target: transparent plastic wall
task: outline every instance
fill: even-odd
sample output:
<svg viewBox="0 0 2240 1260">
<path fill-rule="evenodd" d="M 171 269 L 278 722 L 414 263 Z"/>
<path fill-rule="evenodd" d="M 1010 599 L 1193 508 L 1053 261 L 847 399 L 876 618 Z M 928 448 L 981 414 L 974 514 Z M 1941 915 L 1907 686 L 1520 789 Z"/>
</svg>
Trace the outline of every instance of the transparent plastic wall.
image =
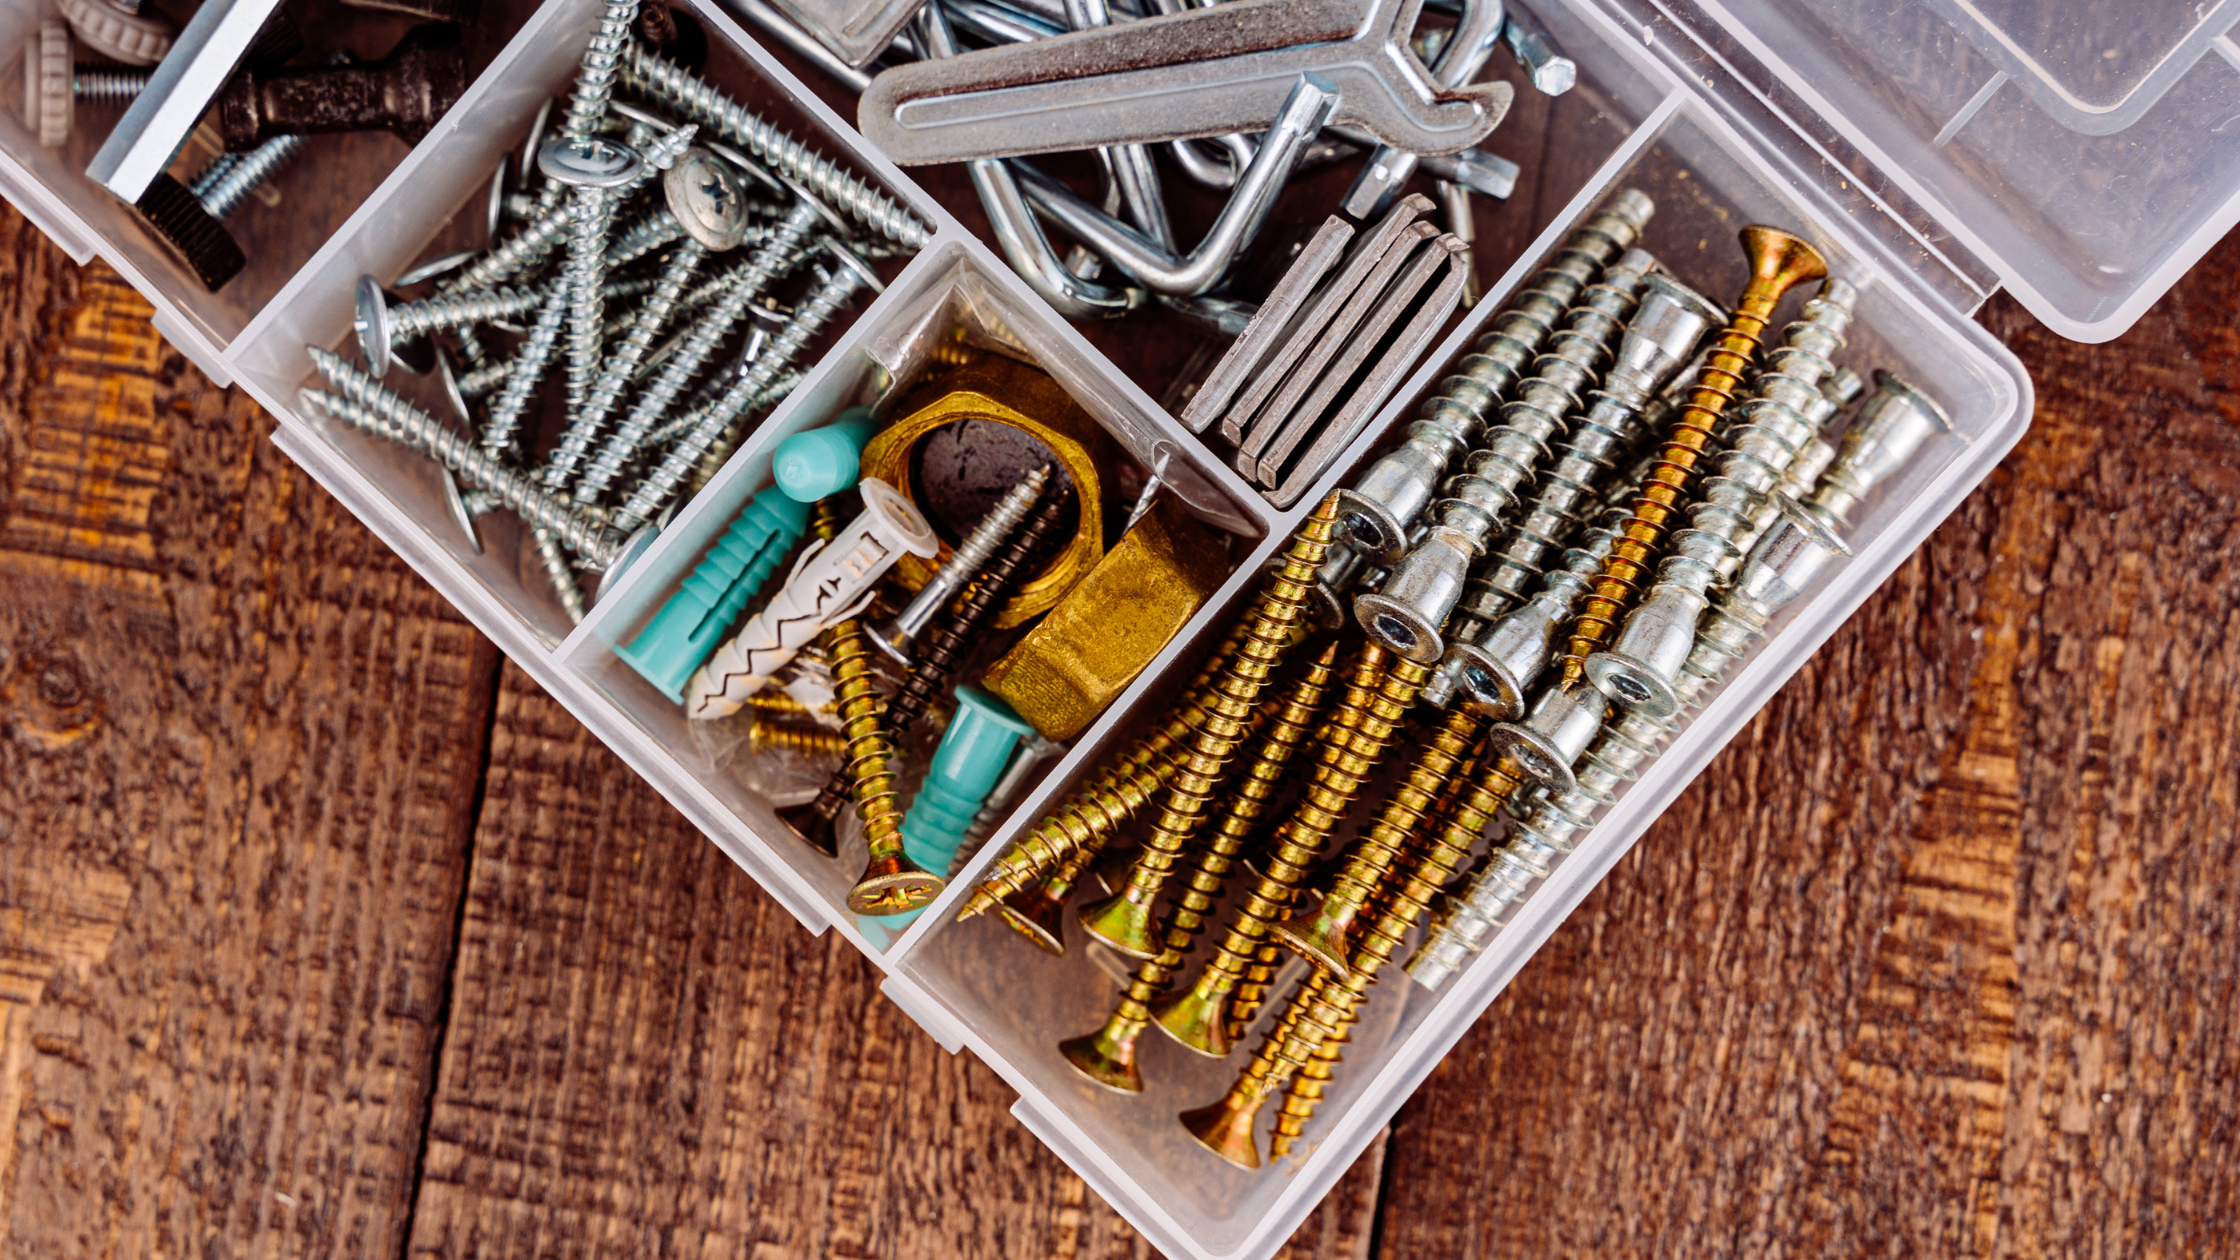
<svg viewBox="0 0 2240 1260">
<path fill-rule="evenodd" d="M 945 1046 L 971 1048 L 1021 1093 L 1014 1112 L 1168 1256 L 1259 1260 L 1275 1250 L 1511 975 L 1686 782 L 1994 464 L 2027 423 L 2030 387 L 2018 363 L 1954 307 L 1878 225 L 1847 218 L 1844 201 L 1801 172 L 1764 117 L 1674 65 L 1619 0 L 1543 0 L 1538 12 L 1581 65 L 1581 81 L 1546 139 L 1586 153 L 1590 175 L 1531 212 L 1539 234 L 1300 506 L 1277 513 L 1020 283 L 987 247 L 921 193 L 755 45 L 716 4 L 694 1 L 715 45 L 708 74 L 730 93 L 881 183 L 936 229 L 933 241 L 853 316 L 801 383 L 637 562 L 602 589 L 585 623 L 571 627 L 538 579 L 516 529 L 492 516 L 478 553 L 449 521 L 438 472 L 421 457 L 302 413 L 295 391 L 313 379 L 303 346 L 343 344 L 357 275 L 395 276 L 475 206 L 498 156 L 519 143 L 538 104 L 565 85 L 599 6 L 592 0 L 553 0 L 530 17 L 437 132 L 394 167 L 285 285 L 212 354 L 281 421 L 276 440 L 814 932 L 836 927 L 889 971 L 885 990 Z M 1613 190 L 1645 189 L 1660 206 L 1643 242 L 1689 283 L 1731 297 L 1743 281 L 1735 230 L 1761 219 L 1804 231 L 1863 292 L 1849 362 L 1901 371 L 1945 404 L 1957 427 L 1868 503 L 1850 537 L 1857 556 L 1830 570 L 1473 964 L 1436 995 L 1395 974 L 1381 984 L 1301 1153 L 1261 1173 L 1242 1173 L 1195 1146 L 1174 1121 L 1177 1110 L 1218 1096 L 1245 1056 L 1215 1063 L 1147 1039 L 1145 1095 L 1123 1099 L 1076 1078 L 1054 1044 L 1096 1026 L 1117 994 L 1122 969 L 1080 950 L 1052 959 L 988 918 L 957 925 L 950 913 L 973 884 L 970 870 L 900 936 L 856 920 L 841 902 L 854 871 L 807 848 L 680 716 L 613 656 L 767 477 L 771 445 L 912 373 L 926 334 L 965 328 L 1040 364 L 1140 463 L 1160 464 L 1198 515 L 1231 533 L 1232 573 L 1207 606 L 1019 802 L 972 870 L 1157 717 L 1311 506 L 1381 448 L 1546 251 Z"/>
<path fill-rule="evenodd" d="M 2240 218 L 2240 46 L 2231 37 L 2240 2 L 2148 3 L 2130 0 L 1690 0 L 1635 5 L 1624 9 L 1646 28 L 1660 17 L 1692 31 L 1722 30 L 1866 156 L 1874 171 L 1926 206 L 1951 238 L 1923 245 L 1976 255 L 2042 320 L 2066 337 L 2095 342 L 2119 335 Z"/>
</svg>

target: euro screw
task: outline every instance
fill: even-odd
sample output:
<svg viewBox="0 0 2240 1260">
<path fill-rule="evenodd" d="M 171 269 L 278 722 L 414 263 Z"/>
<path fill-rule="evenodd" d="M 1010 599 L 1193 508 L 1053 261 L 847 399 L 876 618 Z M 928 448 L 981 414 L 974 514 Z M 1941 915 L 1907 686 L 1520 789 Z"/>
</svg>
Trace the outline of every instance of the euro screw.
<svg viewBox="0 0 2240 1260">
<path fill-rule="evenodd" d="M 1630 189 L 1620 192 L 1604 209 L 1565 239 L 1544 269 L 1493 318 L 1491 330 L 1457 363 L 1458 372 L 1441 382 L 1439 395 L 1426 403 L 1401 447 L 1379 459 L 1340 500 L 1346 541 L 1380 564 L 1396 564 L 1407 551 L 1409 530 L 1457 459 L 1480 439 L 1486 420 L 1541 351 L 1582 289 L 1597 279 L 1605 266 L 1632 244 L 1653 213 L 1654 202 L 1644 194 Z"/>
<path fill-rule="evenodd" d="M 1724 321 L 1724 313 L 1692 291 L 1661 275 L 1653 277 L 1617 351 L 1616 362 L 1550 461 L 1541 469 L 1531 498 L 1497 551 L 1470 576 L 1448 627 L 1448 660 L 1470 655 L 1469 643 L 1530 593 L 1547 560 L 1593 512 L 1623 458 L 1649 431 L 1648 410 L 1711 326 Z"/>
<path fill-rule="evenodd" d="M 1582 535 L 1577 546 L 1565 552 L 1562 566 L 1545 571 L 1533 596 L 1478 631 L 1473 639 L 1451 641 L 1440 672 L 1426 689 L 1426 699 L 1443 707 L 1459 692 L 1469 704 L 1496 718 L 1511 718 L 1525 713 L 1527 696 L 1554 655 L 1562 631 L 1570 624 L 1578 601 L 1590 588 L 1621 524 L 1631 515 L 1625 508 L 1609 508 L 1602 522 Z"/>
<path fill-rule="evenodd" d="M 711 130 L 767 164 L 775 172 L 802 185 L 843 212 L 912 250 L 922 249 L 931 238 L 930 229 L 881 192 L 725 96 L 721 91 L 639 44 L 628 43 L 622 48 L 621 75 L 625 86 Z"/>
<path fill-rule="evenodd" d="M 1319 907 L 1274 925 L 1273 936 L 1323 970 L 1342 977 L 1349 973 L 1347 938 L 1387 874 L 1399 861 L 1410 836 L 1422 825 L 1475 750 L 1486 724 L 1484 717 L 1466 709 L 1450 712 L 1439 729 L 1420 747 L 1417 757 L 1373 824 L 1362 836 Z M 1395 668 L 1427 677 L 1429 667 L 1403 660 Z"/>
<path fill-rule="evenodd" d="M 1150 958 L 1159 953 L 1152 936 L 1153 911 L 1161 888 L 1206 819 L 1206 807 L 1223 768 L 1233 752 L 1263 688 L 1294 640 L 1316 569 L 1322 562 L 1335 532 L 1336 499 L 1334 495 L 1320 504 L 1294 537 L 1288 562 L 1267 586 L 1238 652 L 1230 658 L 1211 688 L 1208 716 L 1191 740 L 1124 890 L 1114 897 L 1078 912 L 1084 931 L 1131 958 Z"/>
<path fill-rule="evenodd" d="M 747 734 L 750 751 L 758 754 L 781 751 L 819 758 L 842 756 L 848 751 L 851 742 L 842 734 L 780 724 L 757 718 L 749 721 Z"/>
<path fill-rule="evenodd" d="M 1630 250 L 1568 310 L 1563 329 L 1550 338 L 1548 351 L 1535 362 L 1535 375 L 1518 386 L 1516 397 L 1503 408 L 1504 425 L 1487 432 L 1466 458 L 1463 471 L 1447 481 L 1434 525 L 1389 575 L 1380 591 L 1355 600 L 1356 616 L 1370 635 L 1404 657 L 1426 663 L 1437 662 L 1445 651 L 1440 631 L 1461 593 L 1468 571 L 1547 452 L 1547 443 L 1561 432 L 1619 343 L 1654 259 L 1643 250 Z"/>
<path fill-rule="evenodd" d="M 1776 228 L 1756 224 L 1741 230 L 1741 240 L 1753 275 L 1720 337 L 1714 343 L 1686 406 L 1673 420 L 1655 466 L 1643 486 L 1642 495 L 1574 624 L 1562 674 L 1567 685 L 1584 677 L 1586 658 L 1599 649 L 1618 616 L 1630 606 L 1639 582 L 1663 540 L 1669 522 L 1687 494 L 1699 460 L 1727 412 L 1735 390 L 1756 355 L 1762 334 L 1780 297 L 1797 284 L 1826 276 L 1826 264 L 1817 250 L 1802 238 Z"/>
<path fill-rule="evenodd" d="M 985 564 L 1041 496 L 1050 478 L 1050 466 L 1042 465 L 1003 496 L 896 618 L 868 631 L 871 641 L 904 667 L 910 664 L 910 646 L 915 638 Z"/>
<path fill-rule="evenodd" d="M 1151 1014 L 1161 1028 L 1191 1049 L 1217 1057 L 1227 1054 L 1233 1029 L 1248 1021 L 1231 1010 L 1230 996 L 1255 961 L 1272 925 L 1285 917 L 1300 885 L 1319 859 L 1331 834 L 1343 821 L 1367 777 L 1375 770 L 1418 692 L 1386 650 L 1372 643 L 1361 646 L 1353 660 L 1348 686 L 1318 737 L 1316 761 L 1302 796 L 1276 832 L 1263 867 L 1228 928 L 1191 987 L 1159 1003 Z"/>
<path fill-rule="evenodd" d="M 216 129 L 228 149 L 241 151 L 281 135 L 385 130 L 415 146 L 463 94 L 467 79 L 461 36 L 457 27 L 430 25 L 414 29 L 383 62 L 267 70 L 250 63 L 238 72 L 219 93 L 212 106 Z"/>
<path fill-rule="evenodd" d="M 1672 553 L 1660 564 L 1658 581 L 1628 616 L 1616 642 L 1586 659 L 1586 676 L 1611 699 L 1659 717 L 1676 712 L 1682 703 L 1674 684 L 1696 640 L 1697 625 L 1710 602 L 1712 586 L 1742 563 L 1739 542 L 1763 502 L 1774 492 L 1797 451 L 1837 406 L 1819 388 L 1835 369 L 1828 357 L 1841 349 L 1857 292 L 1848 282 L 1831 278 L 1774 350 L 1737 417 L 1750 422 L 1731 427 L 1726 436 L 1730 450 L 1720 461 L 1722 475 L 1705 480 L 1702 499 L 1688 510 L 1692 527 L 1672 535 Z"/>
<path fill-rule="evenodd" d="M 1951 419 L 1933 399 L 1893 372 L 1875 372 L 1876 390 L 1844 433 L 1841 450 L 1807 506 L 1834 527 L 1845 528 L 1851 524 L 1851 515 L 1879 484 L 1908 462 L 1932 437 L 1952 431 Z"/>
<path fill-rule="evenodd" d="M 1184 1127 L 1208 1149 L 1242 1168 L 1259 1168 L 1261 1161 L 1254 1132 L 1259 1107 L 1326 1043 L 1356 1018 L 1360 1003 L 1417 922 L 1522 781 L 1513 765 L 1489 754 L 1436 834 L 1422 862 L 1403 880 L 1361 936 L 1348 973 L 1342 978 L 1319 971 L 1304 985 L 1243 1072 L 1217 1103 L 1181 1114 Z"/>
<path fill-rule="evenodd" d="M 977 635 L 1033 565 L 1042 561 L 1054 538 L 1071 494 L 1051 495 L 991 562 L 979 581 L 929 638 L 892 701 L 885 718 L 886 726 L 897 735 L 909 731 L 946 686 Z M 787 821 L 820 848 L 829 838 L 842 787 L 837 775 L 808 806 L 785 812 Z"/>
<path fill-rule="evenodd" d="M 1080 873 L 1112 834 L 1170 779 L 1176 764 L 1173 753 L 1203 719 L 1205 694 L 1216 675 L 1242 642 L 1246 622 L 1239 620 L 1182 691 L 1182 697 L 1151 732 L 1138 739 L 1129 749 L 1001 854 L 957 916 L 960 921 L 1000 907 L 1006 920 L 1051 953 L 1063 953 L 1062 933 L 1041 934 L 1033 927 L 1047 917 L 1012 905 L 1035 882 L 1055 868 L 1061 874 L 1043 885 L 1043 899 L 1061 907 Z"/>
<path fill-rule="evenodd" d="M 1179 897 L 1163 925 L 1163 948 L 1157 957 L 1141 962 L 1114 1011 L 1096 1032 L 1061 1043 L 1058 1049 L 1071 1065 L 1096 1083 L 1126 1093 L 1142 1091 L 1136 1043 L 1151 1018 L 1148 1004 L 1163 992 L 1206 924 L 1206 917 L 1222 894 L 1228 873 L 1266 805 L 1280 785 L 1286 767 L 1311 731 L 1335 669 L 1339 645 L 1333 640 L 1288 689 L 1244 771 L 1223 786 L 1228 801 L 1204 848 L 1199 851 Z"/>
<path fill-rule="evenodd" d="M 551 532 L 572 549 L 586 568 L 602 571 L 622 549 L 628 537 L 538 489 L 529 479 L 499 463 L 471 442 L 321 347 L 309 347 L 312 359 L 341 392 L 340 396 L 307 389 L 302 396 L 307 405 L 348 425 L 427 452 L 450 472 L 469 481 L 473 487 L 487 492 L 536 527 Z"/>
</svg>

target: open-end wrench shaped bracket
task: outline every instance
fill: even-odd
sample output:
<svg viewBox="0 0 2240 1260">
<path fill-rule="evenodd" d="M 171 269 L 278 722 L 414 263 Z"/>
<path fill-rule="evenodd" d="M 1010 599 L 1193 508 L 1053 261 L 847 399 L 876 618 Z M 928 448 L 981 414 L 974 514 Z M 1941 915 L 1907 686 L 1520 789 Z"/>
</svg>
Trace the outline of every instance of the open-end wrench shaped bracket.
<svg viewBox="0 0 2240 1260">
<path fill-rule="evenodd" d="M 1408 46 L 1423 0 L 1235 0 L 1225 4 L 897 67 L 878 75 L 859 101 L 859 126 L 896 162 L 907 165 L 1025 155 L 1266 130 L 1301 73 L 1321 74 L 1336 87 L 1342 101 L 1332 123 L 1359 128 L 1386 145 L 1420 154 L 1450 153 L 1475 145 L 1500 123 L 1514 94 L 1505 81 L 1442 88 Z"/>
</svg>

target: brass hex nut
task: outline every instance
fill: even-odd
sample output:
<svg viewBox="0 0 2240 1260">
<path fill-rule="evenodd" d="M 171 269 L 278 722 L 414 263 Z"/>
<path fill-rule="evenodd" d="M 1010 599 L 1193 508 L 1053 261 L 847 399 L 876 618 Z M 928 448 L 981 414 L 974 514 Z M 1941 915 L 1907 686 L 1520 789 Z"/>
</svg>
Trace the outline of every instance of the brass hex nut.
<svg viewBox="0 0 2240 1260">
<path fill-rule="evenodd" d="M 1077 491 L 1079 510 L 1073 538 L 1041 570 L 1024 581 L 1016 594 L 994 617 L 998 629 L 1018 625 L 1056 605 L 1105 555 L 1106 488 L 1114 484 L 1121 457 L 1117 443 L 1056 381 L 1034 368 L 997 356 L 946 373 L 901 401 L 898 418 L 871 439 L 860 456 L 861 475 L 886 480 L 922 506 L 926 497 L 915 483 L 912 453 L 928 435 L 951 424 L 975 419 L 1021 429 L 1048 447 Z M 945 539 L 937 556 L 926 559 L 906 555 L 892 570 L 893 579 L 913 593 L 925 584 L 954 551 Z"/>
<path fill-rule="evenodd" d="M 1192 517 L 1171 494 L 1166 496 L 1015 646 L 988 669 L 982 686 L 1001 698 L 1048 739 L 1071 740 L 1096 719 L 1214 593 L 1230 571 L 1223 534 Z"/>
</svg>

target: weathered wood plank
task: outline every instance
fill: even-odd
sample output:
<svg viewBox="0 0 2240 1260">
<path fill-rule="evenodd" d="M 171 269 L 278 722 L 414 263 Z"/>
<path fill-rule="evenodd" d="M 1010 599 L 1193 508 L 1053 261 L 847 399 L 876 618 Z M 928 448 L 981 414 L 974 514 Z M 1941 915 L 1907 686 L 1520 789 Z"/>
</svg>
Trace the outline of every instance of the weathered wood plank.
<svg viewBox="0 0 2240 1260">
<path fill-rule="evenodd" d="M 876 992 L 877 969 L 835 936 L 815 940 L 531 681 L 510 665 L 504 673 L 420 1198 L 408 1255 L 417 1260 L 474 1256 L 727 1255 L 830 1257 L 1148 1256 L 1140 1240 L 1008 1114 L 1012 1092 L 970 1056 L 949 1056 Z M 1289 1258 L 1366 1256 L 1377 1169 L 1372 1153 L 1294 1241 Z"/>
<path fill-rule="evenodd" d="M 2231 326 L 2240 242 L 2227 241 L 2123 340 L 2101 348 L 2062 342 L 2003 299 L 1984 318 L 2025 359 L 2039 390 L 2035 427 L 2001 468 L 1731 746 L 1539 955 L 1402 1113 L 1392 1136 L 1381 1255 L 1446 1259 L 1506 1255 L 2200 1254 L 2226 1247 L 2239 1172 L 2227 1156 L 2240 1102 L 2234 1069 L 2240 866 L 2233 751 L 2240 743 L 2240 654 L 2230 629 L 2240 584 L 2225 563 L 2240 516 L 2240 341 Z"/>
<path fill-rule="evenodd" d="M 492 647 L 263 438 L 269 423 L 242 395 L 213 389 L 148 328 L 149 307 L 103 267 L 79 272 L 11 210 L 0 208 L 0 348 L 9 381 L 0 406 L 0 858 L 0 1230 L 12 1256 L 295 1255 L 392 1257 L 400 1253 L 420 1143 L 496 660 Z"/>
</svg>

